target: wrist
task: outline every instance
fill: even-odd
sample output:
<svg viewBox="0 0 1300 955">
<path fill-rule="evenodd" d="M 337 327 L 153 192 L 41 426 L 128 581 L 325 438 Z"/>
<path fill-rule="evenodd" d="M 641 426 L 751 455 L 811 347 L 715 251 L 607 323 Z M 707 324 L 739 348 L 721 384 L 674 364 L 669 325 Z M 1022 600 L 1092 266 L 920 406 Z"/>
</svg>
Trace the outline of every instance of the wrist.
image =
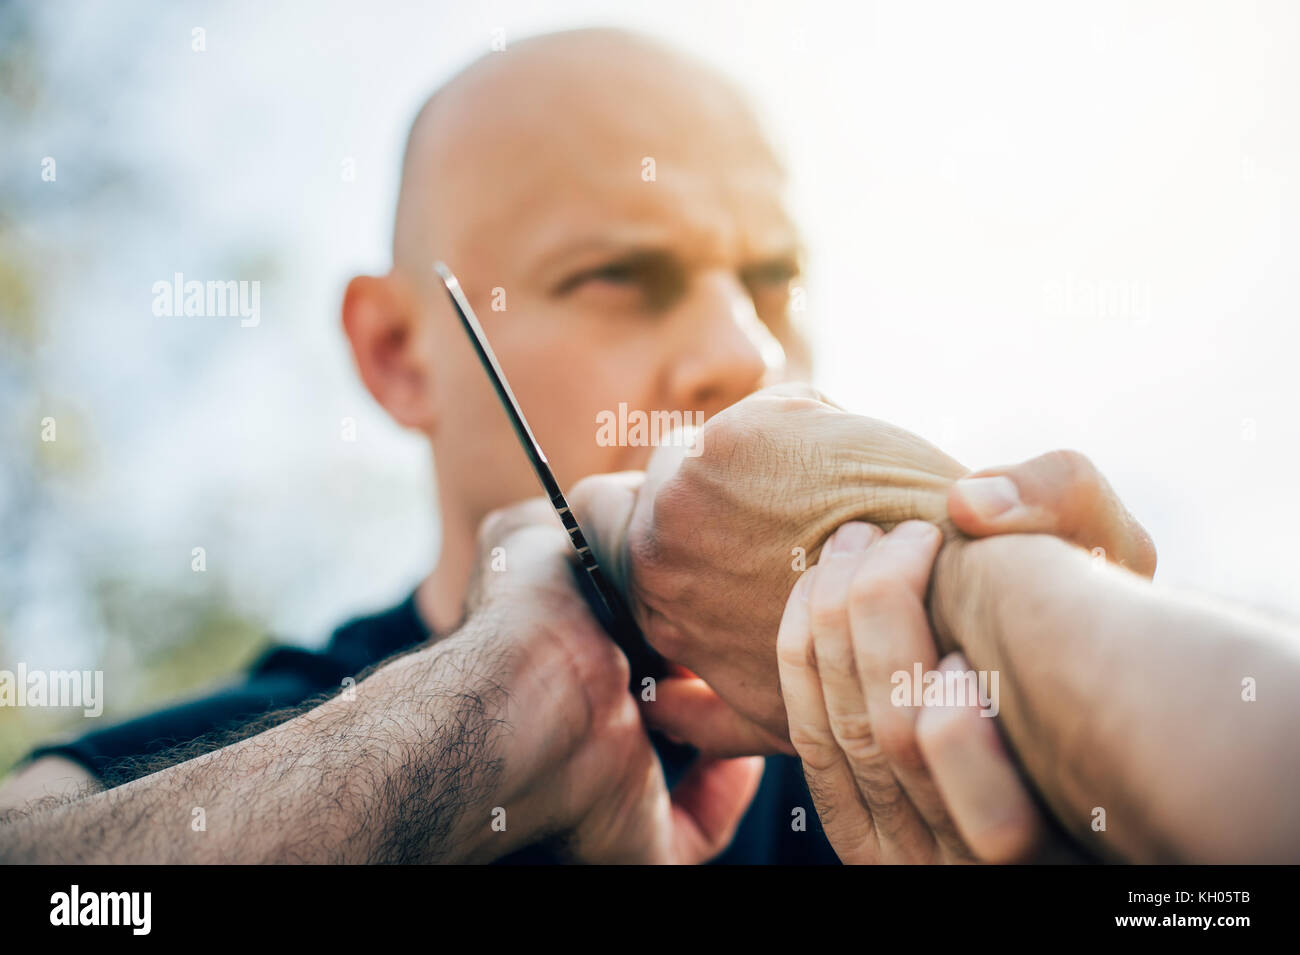
<svg viewBox="0 0 1300 955">
<path fill-rule="evenodd" d="M 510 785 L 510 734 L 505 696 L 511 691 L 503 672 L 506 661 L 468 625 L 445 639 L 392 660 L 356 686 L 350 703 L 345 694 L 332 699 L 327 707 L 357 706 L 355 737 L 362 742 L 351 785 L 366 787 L 361 801 L 368 817 L 359 829 L 367 835 L 366 855 L 371 862 L 460 862 L 478 859 L 491 831 L 491 810 L 502 802 L 501 790 Z"/>
<path fill-rule="evenodd" d="M 585 733 L 589 715 L 562 640 L 551 629 L 490 605 L 478 608 L 455 635 L 394 661 L 370 679 L 380 681 L 375 716 L 391 727 L 394 714 L 409 731 L 389 760 L 388 770 L 400 793 L 386 817 L 392 844 L 427 846 L 427 861 L 486 862 L 544 838 L 564 817 L 554 802 L 553 776 Z"/>
</svg>

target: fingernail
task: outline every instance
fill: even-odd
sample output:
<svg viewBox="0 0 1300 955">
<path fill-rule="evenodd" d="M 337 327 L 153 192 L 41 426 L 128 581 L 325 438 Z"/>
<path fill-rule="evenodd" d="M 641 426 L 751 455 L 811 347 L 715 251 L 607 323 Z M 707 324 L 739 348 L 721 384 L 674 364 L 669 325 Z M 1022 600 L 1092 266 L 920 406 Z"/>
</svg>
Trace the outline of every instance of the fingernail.
<svg viewBox="0 0 1300 955">
<path fill-rule="evenodd" d="M 963 479 L 956 482 L 955 487 L 969 509 L 981 520 L 992 520 L 1021 504 L 1017 488 L 1013 481 L 1005 476 L 995 476 Z"/>
<path fill-rule="evenodd" d="M 811 570 L 802 572 L 792 591 L 792 598 L 805 601 L 808 599 L 812 576 Z"/>
<path fill-rule="evenodd" d="M 869 524 L 854 522 L 843 525 L 832 537 L 828 546 L 829 553 L 834 556 L 859 553 L 868 549 L 875 539 L 876 535 L 874 530 Z"/>
</svg>

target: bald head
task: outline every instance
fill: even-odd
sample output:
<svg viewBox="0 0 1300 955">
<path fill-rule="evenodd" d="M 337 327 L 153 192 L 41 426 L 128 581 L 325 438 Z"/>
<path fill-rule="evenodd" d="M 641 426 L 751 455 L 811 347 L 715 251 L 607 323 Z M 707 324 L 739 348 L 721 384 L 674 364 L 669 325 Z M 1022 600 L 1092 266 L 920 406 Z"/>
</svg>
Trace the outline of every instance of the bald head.
<svg viewBox="0 0 1300 955">
<path fill-rule="evenodd" d="M 730 189 L 724 178 L 744 173 L 758 158 L 779 175 L 779 167 L 753 113 L 740 92 L 713 68 L 648 38 L 620 30 L 592 29 L 551 34 L 528 39 L 477 60 L 434 93 L 419 112 L 408 139 L 394 233 L 394 259 L 398 267 L 422 275 L 432 258 L 442 256 L 454 265 L 494 254 L 525 213 L 541 205 L 565 204 L 571 216 L 591 215 L 608 204 L 611 192 L 643 180 L 644 159 L 654 159 L 655 180 L 671 189 Z M 687 182 L 674 171 L 711 169 L 713 182 Z"/>
</svg>

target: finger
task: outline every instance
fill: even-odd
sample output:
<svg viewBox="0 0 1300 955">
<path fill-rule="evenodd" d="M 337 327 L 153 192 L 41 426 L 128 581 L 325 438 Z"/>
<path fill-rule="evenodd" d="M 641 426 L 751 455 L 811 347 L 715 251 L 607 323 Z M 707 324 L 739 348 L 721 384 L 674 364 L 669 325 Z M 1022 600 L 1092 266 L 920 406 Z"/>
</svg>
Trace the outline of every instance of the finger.
<svg viewBox="0 0 1300 955">
<path fill-rule="evenodd" d="M 790 740 L 801 760 L 806 781 L 826 837 L 842 862 L 874 862 L 879 860 L 879 849 L 870 813 L 862 803 L 856 782 L 830 728 L 818 673 L 814 662 L 808 597 L 819 568 L 814 567 L 803 573 L 789 597 L 779 628 L 777 643 L 778 665 L 783 697 L 786 706 Z"/>
<path fill-rule="evenodd" d="M 882 532 L 870 525 L 852 523 L 842 526 L 824 547 L 810 595 L 810 611 L 816 664 L 830 727 L 870 812 L 884 861 L 914 861 L 931 851 L 935 843 L 900 785 L 888 754 L 882 748 L 870 713 L 855 655 L 855 640 L 850 627 L 851 586 L 864 563 L 872 562 Z"/>
<path fill-rule="evenodd" d="M 852 583 L 849 613 L 855 658 L 866 699 L 867 711 L 879 748 L 899 786 L 924 824 L 925 842 L 940 849 L 948 859 L 970 859 L 927 768 L 915 738 L 918 711 L 908 691 L 918 674 L 932 672 L 938 659 L 923 600 L 933 562 L 943 537 L 933 524 L 911 520 L 896 527 L 867 554 Z M 901 688 L 905 698 L 897 698 Z"/>
<path fill-rule="evenodd" d="M 1044 838 L 1043 819 L 996 729 L 995 721 L 977 700 L 966 706 L 924 707 L 918 717 L 917 738 L 937 788 L 967 846 L 976 858 L 986 862 L 1005 863 L 1028 860 Z M 939 671 L 969 672 L 969 664 L 959 652 L 947 656 L 939 665 Z"/>
<path fill-rule="evenodd" d="M 1013 466 L 988 469 L 957 480 L 950 491 L 948 502 L 949 516 L 961 531 L 975 537 L 1009 533 L 1045 533 L 1057 536 L 1089 549 L 1101 547 L 1109 559 L 1147 577 L 1153 576 L 1156 563 L 1155 547 L 1148 534 L 1126 509 L 1103 476 L 1085 456 L 1073 451 L 1055 451 Z"/>
<path fill-rule="evenodd" d="M 588 477 L 576 483 L 567 496 L 568 503 L 603 571 L 620 592 L 626 592 L 627 574 L 627 530 L 646 476 L 643 472 L 629 471 Z"/>
<path fill-rule="evenodd" d="M 765 763 L 761 756 L 725 760 L 701 759 L 690 768 L 673 790 L 672 799 L 674 858 L 678 861 L 691 864 L 709 861 L 728 847 L 760 784 Z"/>
<path fill-rule="evenodd" d="M 522 529 L 536 526 L 550 528 L 557 526 L 557 520 L 554 510 L 543 497 L 533 498 L 491 511 L 481 521 L 478 531 L 478 542 L 480 551 Z"/>
<path fill-rule="evenodd" d="M 850 522 L 843 525 L 832 534 L 822 549 L 817 566 L 818 572 L 809 592 L 810 622 L 816 663 L 831 728 L 842 749 L 872 749 L 874 742 L 866 710 L 866 704 L 855 664 L 848 614 L 850 585 L 866 553 L 883 535 L 879 528 L 863 522 Z"/>
<path fill-rule="evenodd" d="M 529 586 L 542 587 L 567 594 L 573 592 L 571 572 L 565 560 L 570 552 L 561 524 L 546 499 L 538 497 L 490 512 L 481 522 L 477 533 L 476 558 L 471 567 L 465 602 L 467 610 L 477 607 L 493 593 L 503 593 L 511 589 Z M 501 573 L 502 566 L 497 563 L 503 557 L 511 572 Z"/>
<path fill-rule="evenodd" d="M 788 741 L 778 738 L 738 712 L 719 697 L 705 681 L 696 677 L 686 678 L 667 677 L 656 681 L 654 701 L 641 701 L 641 712 L 648 727 L 658 730 L 677 740 L 691 744 L 707 756 L 726 757 L 783 753 L 789 755 L 795 755 L 794 748 Z"/>
</svg>

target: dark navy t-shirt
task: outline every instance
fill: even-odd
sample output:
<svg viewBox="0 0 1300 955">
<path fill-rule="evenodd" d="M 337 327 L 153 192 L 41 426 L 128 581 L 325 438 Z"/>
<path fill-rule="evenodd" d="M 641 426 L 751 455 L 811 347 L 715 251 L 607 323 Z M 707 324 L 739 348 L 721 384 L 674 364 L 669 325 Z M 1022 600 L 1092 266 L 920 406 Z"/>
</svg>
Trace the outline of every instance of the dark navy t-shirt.
<svg viewBox="0 0 1300 955">
<path fill-rule="evenodd" d="M 208 695 L 101 729 L 67 742 L 40 747 L 28 758 L 50 755 L 74 760 L 99 777 L 122 758 L 151 756 L 215 730 L 234 729 L 271 710 L 298 705 L 317 693 L 337 690 L 344 679 L 431 638 L 411 595 L 403 603 L 381 613 L 353 620 L 337 629 L 324 650 L 314 651 L 277 645 L 265 653 L 243 678 Z M 762 783 L 730 846 L 715 862 L 735 864 L 834 864 L 839 862 L 821 830 L 798 760 L 788 756 L 768 756 Z M 685 769 L 670 746 L 658 747 L 670 783 Z M 547 862 L 544 851 L 533 849 L 520 852 L 502 862 Z"/>
</svg>

